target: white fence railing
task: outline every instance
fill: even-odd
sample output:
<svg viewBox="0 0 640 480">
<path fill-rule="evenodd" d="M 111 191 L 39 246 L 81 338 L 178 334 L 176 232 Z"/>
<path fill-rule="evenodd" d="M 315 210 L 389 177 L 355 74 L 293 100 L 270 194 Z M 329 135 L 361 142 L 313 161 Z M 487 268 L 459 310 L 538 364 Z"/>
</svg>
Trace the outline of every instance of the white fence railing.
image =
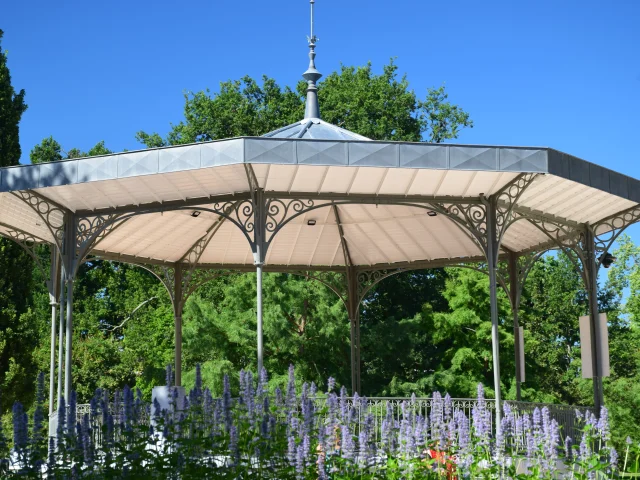
<svg viewBox="0 0 640 480">
<path fill-rule="evenodd" d="M 443 403 L 443 399 L 435 400 L 431 397 L 421 398 L 387 397 L 366 398 L 366 408 L 364 408 L 362 397 L 355 401 L 359 407 L 354 409 L 355 414 L 359 416 L 358 420 L 364 420 L 361 416 L 372 415 L 374 422 L 374 429 L 376 436 L 376 440 L 380 440 L 380 435 L 382 424 L 388 413 L 389 408 L 394 419 L 401 421 L 403 404 L 415 414 L 429 419 L 435 401 Z M 560 433 L 563 440 L 568 435 L 573 439 L 580 438 L 580 426 L 577 418 L 576 411 L 583 415 L 590 409 L 587 407 L 552 404 L 510 401 L 505 401 L 510 407 L 516 417 L 526 414 L 531 415 L 537 407 L 541 411 L 545 406 L 548 410 L 550 418 L 556 421 L 560 427 Z M 478 406 L 478 399 L 454 398 L 450 400 L 452 411 L 461 410 L 469 418 L 471 418 L 473 409 Z M 78 404 L 77 409 L 77 421 L 81 422 L 85 414 L 91 414 L 91 408 L 89 404 Z M 495 399 L 485 399 L 485 408 L 489 411 L 492 430 L 495 411 Z M 355 405 L 353 397 L 347 397 L 346 405 L 350 410 Z M 52 428 L 56 422 L 58 416 L 54 413 L 51 417 L 53 421 L 49 423 Z M 324 402 L 325 398 L 319 398 L 315 400 L 319 407 Z M 143 414 L 148 416 L 149 408 L 143 408 Z M 49 433 L 55 436 L 55 427 Z"/>
</svg>

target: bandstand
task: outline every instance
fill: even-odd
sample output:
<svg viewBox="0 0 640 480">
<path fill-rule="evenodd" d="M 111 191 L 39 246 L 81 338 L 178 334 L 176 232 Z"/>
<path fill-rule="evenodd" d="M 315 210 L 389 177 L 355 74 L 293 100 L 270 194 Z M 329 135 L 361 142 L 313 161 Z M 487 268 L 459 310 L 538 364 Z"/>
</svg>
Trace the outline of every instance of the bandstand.
<svg viewBox="0 0 640 480">
<path fill-rule="evenodd" d="M 52 245 L 52 269 L 46 268 L 52 309 L 51 338 L 50 408 L 53 413 L 58 363 L 57 397 L 68 397 L 72 387 L 73 286 L 79 266 L 90 256 L 145 267 L 161 280 L 170 294 L 175 314 L 175 383 L 181 385 L 182 311 L 186 300 L 200 284 L 218 276 L 250 271 L 257 272 L 257 367 L 262 367 L 262 272 L 290 272 L 323 282 L 342 299 L 350 320 L 352 391 L 360 391 L 359 308 L 368 291 L 386 277 L 404 271 L 455 265 L 473 265 L 489 274 L 494 384 L 497 406 L 500 402 L 498 288 L 505 288 L 512 305 L 515 342 L 516 380 L 519 394 L 524 375 L 522 329 L 517 321 L 522 287 L 533 263 L 542 253 L 555 249 L 566 252 L 582 275 L 589 297 L 591 338 L 598 338 L 597 275 L 617 237 L 626 227 L 640 219 L 640 181 L 550 148 L 373 141 L 322 121 L 316 84 L 321 76 L 315 67 L 315 36 L 310 37 L 310 65 L 304 76 L 308 83 L 305 119 L 260 137 L 245 137 L 0 169 L 0 235 L 18 242 L 38 261 L 34 245 Z M 596 341 L 592 344 L 593 393 L 596 412 L 603 403 L 602 374 Z M 335 285 L 325 272 L 340 273 L 344 285 Z"/>
</svg>

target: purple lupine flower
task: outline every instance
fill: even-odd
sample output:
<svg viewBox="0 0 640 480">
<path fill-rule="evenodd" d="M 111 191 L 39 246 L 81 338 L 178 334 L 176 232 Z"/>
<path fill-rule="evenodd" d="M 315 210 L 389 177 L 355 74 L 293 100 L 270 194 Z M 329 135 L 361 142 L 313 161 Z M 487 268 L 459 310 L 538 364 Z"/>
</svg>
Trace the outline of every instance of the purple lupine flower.
<svg viewBox="0 0 640 480">
<path fill-rule="evenodd" d="M 302 445 L 302 449 L 305 461 L 306 462 L 308 462 L 311 448 L 310 440 L 309 436 L 305 434 L 303 438 Z"/>
<path fill-rule="evenodd" d="M 327 473 L 325 467 L 325 459 L 324 455 L 320 454 L 317 461 L 317 466 L 318 480 L 328 480 Z"/>
<path fill-rule="evenodd" d="M 295 381 L 295 375 L 294 366 L 291 364 L 288 371 L 288 379 L 286 401 L 286 405 L 291 412 L 295 408 L 297 400 L 296 394 Z"/>
<path fill-rule="evenodd" d="M 256 392 L 255 393 L 256 397 L 261 397 L 267 393 L 268 387 L 268 377 L 266 369 L 263 367 L 261 371 L 258 376 Z"/>
<path fill-rule="evenodd" d="M 609 451 L 609 461 L 611 469 L 611 472 L 615 472 L 617 470 L 618 466 L 618 454 L 615 448 L 611 447 Z"/>
<path fill-rule="evenodd" d="M 302 444 L 297 447 L 295 458 L 295 468 L 298 479 L 302 479 L 304 471 L 305 465 L 305 461 L 303 448 Z"/>
<path fill-rule="evenodd" d="M 284 400 L 282 390 L 278 387 L 276 387 L 275 392 L 275 403 L 276 407 L 280 407 L 284 406 Z"/>
<path fill-rule="evenodd" d="M 115 428 L 114 423 L 114 419 L 113 415 L 109 414 L 108 413 L 107 419 L 106 426 L 107 424 L 106 435 L 106 444 L 107 446 L 112 445 L 114 438 Z"/>
<path fill-rule="evenodd" d="M 364 465 L 368 467 L 370 460 L 369 456 L 368 439 L 367 433 L 365 429 L 361 429 L 359 433 L 358 440 L 358 450 L 359 458 Z"/>
<path fill-rule="evenodd" d="M 19 452 L 26 450 L 28 435 L 28 426 L 25 421 L 25 415 L 23 407 L 21 403 L 16 401 L 13 406 L 12 411 L 13 430 L 14 448 Z"/>
<path fill-rule="evenodd" d="M 224 375 L 223 386 L 224 384 L 223 391 L 222 406 L 225 425 L 226 431 L 229 432 L 232 426 L 232 422 L 231 403 L 232 402 L 230 388 L 229 378 L 227 374 Z"/>
<path fill-rule="evenodd" d="M 600 417 L 597 424 L 597 428 L 600 438 L 604 441 L 609 440 L 610 434 L 610 430 L 608 410 L 605 406 L 601 406 Z"/>
<path fill-rule="evenodd" d="M 355 448 L 353 438 L 348 425 L 341 425 L 341 455 L 343 459 L 351 460 L 354 458 Z"/>
<path fill-rule="evenodd" d="M 202 391 L 202 379 L 201 366 L 198 362 L 195 367 L 195 388 L 198 392 Z"/>
<path fill-rule="evenodd" d="M 67 430 L 71 436 L 75 431 L 76 420 L 77 416 L 77 409 L 76 392 L 72 390 L 70 394 L 70 398 L 68 408 L 67 426 Z"/>
<path fill-rule="evenodd" d="M 518 416 L 515 421 L 514 430 L 514 434 L 516 438 L 518 441 L 522 438 L 523 432 L 523 418 L 522 416 Z"/>
<path fill-rule="evenodd" d="M 545 461 L 543 464 L 543 469 L 549 471 L 555 467 L 557 458 L 557 453 L 560 440 L 559 429 L 557 422 L 554 420 L 550 421 L 546 420 L 543 424 L 546 425 L 543 432 L 544 438 L 544 446 L 543 448 L 545 457 Z M 549 410 L 544 406 L 543 413 L 543 419 L 545 416 L 544 408 L 545 409 Z"/>
<path fill-rule="evenodd" d="M 243 368 L 239 373 L 239 390 L 238 403 L 240 404 L 244 404 L 247 395 L 246 390 L 246 373 Z"/>
<path fill-rule="evenodd" d="M 295 466 L 296 462 L 296 446 L 295 439 L 293 435 L 288 436 L 288 443 L 287 458 L 289 462 L 289 463 L 292 467 Z"/>
<path fill-rule="evenodd" d="M 253 386 L 253 378 L 252 374 L 249 370 L 245 375 L 245 402 L 247 414 L 251 425 L 255 425 L 255 420 L 254 416 L 255 410 L 255 402 Z"/>
<path fill-rule="evenodd" d="M 583 433 L 583 434 L 579 448 L 579 457 L 582 462 L 586 461 L 591 454 L 589 446 L 588 447 L 587 437 L 586 433 Z"/>
<path fill-rule="evenodd" d="M 229 450 L 230 456 L 232 460 L 232 466 L 237 465 L 239 460 L 238 437 L 237 429 L 236 429 L 235 425 L 231 425 L 229 431 Z"/>
<path fill-rule="evenodd" d="M 122 400 L 120 391 L 119 390 L 115 390 L 114 394 L 113 405 L 113 415 L 115 416 L 114 420 L 121 419 L 120 415 L 121 409 Z"/>
<path fill-rule="evenodd" d="M 125 385 L 123 392 L 123 422 L 125 426 L 129 427 L 133 417 L 133 394 L 128 386 Z M 116 410 L 116 414 L 118 413 Z"/>
<path fill-rule="evenodd" d="M 56 462 L 55 459 L 55 440 L 53 436 L 52 435 L 49 439 L 48 443 L 49 447 L 48 450 L 47 471 L 51 472 L 55 466 Z"/>
<path fill-rule="evenodd" d="M 83 441 L 84 439 L 82 430 L 82 426 L 80 422 L 76 422 L 75 429 L 76 440 L 75 443 L 73 450 L 75 454 L 79 454 L 84 452 L 84 448 Z"/>
<path fill-rule="evenodd" d="M 59 447 L 62 444 L 64 435 L 64 427 L 66 423 L 66 410 L 65 399 L 62 395 L 59 402 L 58 409 L 57 422 L 58 420 L 56 436 Z"/>
<path fill-rule="evenodd" d="M 166 368 L 165 381 L 166 387 L 170 387 L 174 386 L 173 381 L 174 383 L 174 375 L 172 369 L 172 365 L 168 364 Z"/>
<path fill-rule="evenodd" d="M 265 439 L 269 438 L 269 415 L 265 414 L 264 413 L 263 418 L 260 427 L 260 431 L 261 437 Z"/>
<path fill-rule="evenodd" d="M 536 448 L 540 447 L 542 443 L 542 415 L 540 410 L 537 406 L 533 412 L 533 417 L 532 415 L 533 423 L 533 435 Z"/>
<path fill-rule="evenodd" d="M 451 396 L 447 392 L 444 398 L 444 418 L 445 422 L 451 421 L 450 420 L 452 415 L 453 407 L 453 402 Z"/>
<path fill-rule="evenodd" d="M 458 446 L 461 452 L 466 452 L 466 451 L 470 444 L 471 440 L 470 436 L 471 436 L 469 419 L 466 416 L 461 410 L 457 410 L 456 421 L 457 426 L 457 430 Z"/>
<path fill-rule="evenodd" d="M 203 396 L 203 410 L 206 417 L 208 418 L 211 416 L 213 409 L 213 403 L 214 401 L 210 390 L 208 387 L 204 389 Z"/>
<path fill-rule="evenodd" d="M 327 393 L 331 393 L 334 390 L 336 381 L 335 380 L 333 377 L 329 377 L 327 383 Z"/>
<path fill-rule="evenodd" d="M 109 393 L 107 389 L 106 389 L 101 392 L 102 396 L 100 402 L 100 407 L 102 418 L 102 424 L 106 426 L 107 420 L 107 418 L 110 412 L 109 409 Z"/>
<path fill-rule="evenodd" d="M 381 444 L 383 448 L 390 452 L 392 451 L 390 447 L 391 443 L 391 434 L 392 436 L 391 427 L 391 423 L 387 419 L 383 419 L 381 427 Z"/>
<path fill-rule="evenodd" d="M 142 422 L 142 417 L 141 417 L 143 410 L 148 407 L 143 402 L 142 393 L 140 388 L 136 388 L 136 392 L 133 411 L 133 421 L 138 424 Z"/>
<path fill-rule="evenodd" d="M 347 393 L 346 388 L 342 385 L 340 392 L 340 413 L 341 419 L 343 423 L 348 423 L 348 416 L 349 414 L 347 402 Z"/>
<path fill-rule="evenodd" d="M 309 393 L 310 397 L 315 398 L 315 397 L 317 393 L 318 389 L 317 385 L 312 381 L 310 388 L 310 392 Z"/>
<path fill-rule="evenodd" d="M 83 417 L 82 422 L 81 434 L 83 449 L 84 461 L 90 469 L 93 465 L 93 456 L 92 433 L 92 429 L 90 424 L 89 415 L 85 414 Z"/>
<path fill-rule="evenodd" d="M 572 460 L 572 438 L 568 436 L 565 439 L 564 450 L 565 448 L 565 455 L 567 460 L 570 461 Z"/>
<path fill-rule="evenodd" d="M 90 401 L 90 410 L 92 419 L 96 419 L 100 413 L 100 401 L 102 393 L 101 389 L 97 388 L 93 396 Z"/>
<path fill-rule="evenodd" d="M 527 452 L 527 458 L 533 458 L 535 454 L 536 445 L 530 416 L 526 413 L 523 417 L 523 429 L 525 433 L 526 439 L 525 437 Z"/>
</svg>

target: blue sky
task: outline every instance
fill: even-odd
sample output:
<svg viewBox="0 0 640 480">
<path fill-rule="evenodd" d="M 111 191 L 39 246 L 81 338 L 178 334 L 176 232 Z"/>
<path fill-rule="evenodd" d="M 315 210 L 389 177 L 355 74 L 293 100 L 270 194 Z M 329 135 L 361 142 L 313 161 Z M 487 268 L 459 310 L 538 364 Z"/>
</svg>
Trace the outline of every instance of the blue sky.
<svg viewBox="0 0 640 480">
<path fill-rule="evenodd" d="M 316 0 L 317 68 L 326 75 L 343 65 L 361 65 L 371 60 L 376 71 L 393 56 L 420 96 L 431 86 L 446 84 L 451 100 L 470 112 L 476 127 L 461 133 L 460 143 L 550 146 L 640 179 L 640 160 L 637 147 L 640 104 L 640 0 L 587 1 L 448 1 Z M 140 148 L 133 136 L 140 129 L 164 133 L 182 118 L 183 92 L 217 87 L 222 80 L 267 74 L 283 84 L 294 85 L 307 66 L 308 0 L 295 0 L 230 2 L 223 0 L 163 1 L 7 1 L 0 22 L 15 87 L 26 89 L 29 108 L 20 124 L 24 163 L 32 146 L 51 134 L 66 148 L 87 149 L 102 139 L 112 151 Z M 636 242 L 640 241 L 640 225 L 630 230 Z"/>
</svg>

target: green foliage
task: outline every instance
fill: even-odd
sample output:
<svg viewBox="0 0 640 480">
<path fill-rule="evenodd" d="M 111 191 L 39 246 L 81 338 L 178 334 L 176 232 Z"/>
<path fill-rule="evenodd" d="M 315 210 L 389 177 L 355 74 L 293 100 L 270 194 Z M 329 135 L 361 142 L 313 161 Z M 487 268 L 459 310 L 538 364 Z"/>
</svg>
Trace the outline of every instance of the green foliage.
<svg viewBox="0 0 640 480">
<path fill-rule="evenodd" d="M 51 136 L 44 139 L 31 150 L 30 155 L 30 159 L 33 164 L 45 163 L 67 159 L 104 155 L 113 153 L 105 147 L 104 141 L 99 142 L 87 152 L 83 152 L 76 148 L 71 148 L 68 152 L 64 152 L 60 144 Z"/>
<path fill-rule="evenodd" d="M 4 32 L 0 29 L 0 167 L 17 165 L 21 156 L 21 149 L 19 141 L 19 123 L 22 116 L 27 107 L 24 101 L 25 91 L 21 90 L 17 93 L 12 85 L 10 72 L 7 63 L 7 53 L 1 49 L 1 42 Z"/>
<path fill-rule="evenodd" d="M 342 66 L 340 71 L 332 73 L 319 83 L 318 90 L 322 118 L 328 122 L 376 140 L 441 141 L 457 137 L 461 128 L 474 126 L 468 113 L 449 102 L 444 87 L 429 89 L 425 98 L 421 99 L 410 88 L 406 76 L 398 77 L 398 66 L 391 60 L 380 74 L 374 74 L 371 64 L 360 67 Z M 250 77 L 220 83 L 219 91 L 211 95 L 209 90 L 185 94 L 184 120 L 171 128 L 165 140 L 157 133 L 150 134 L 140 131 L 135 137 L 148 148 L 242 136 L 257 136 L 301 120 L 304 115 L 304 102 L 307 84 L 303 81 L 299 82 L 295 91 L 288 87 L 281 88 L 273 79 L 264 76 L 260 85 Z"/>
<path fill-rule="evenodd" d="M 28 398 L 31 391 L 30 382 L 24 382 L 25 375 L 33 377 L 34 372 L 30 352 L 38 338 L 37 327 L 28 321 L 28 313 L 32 298 L 32 277 L 33 263 L 28 255 L 17 245 L 5 239 L 0 239 L 0 389 L 6 393 L 0 400 L 0 412 L 4 412 L 17 398 Z M 7 63 L 7 53 L 3 51 L 0 43 L 0 167 L 18 165 L 21 155 L 19 139 L 19 122 L 27 106 L 24 101 L 25 91 L 21 90 L 17 93 L 12 85 L 10 72 Z M 0 42 L 4 31 L 0 30 Z"/>
</svg>

